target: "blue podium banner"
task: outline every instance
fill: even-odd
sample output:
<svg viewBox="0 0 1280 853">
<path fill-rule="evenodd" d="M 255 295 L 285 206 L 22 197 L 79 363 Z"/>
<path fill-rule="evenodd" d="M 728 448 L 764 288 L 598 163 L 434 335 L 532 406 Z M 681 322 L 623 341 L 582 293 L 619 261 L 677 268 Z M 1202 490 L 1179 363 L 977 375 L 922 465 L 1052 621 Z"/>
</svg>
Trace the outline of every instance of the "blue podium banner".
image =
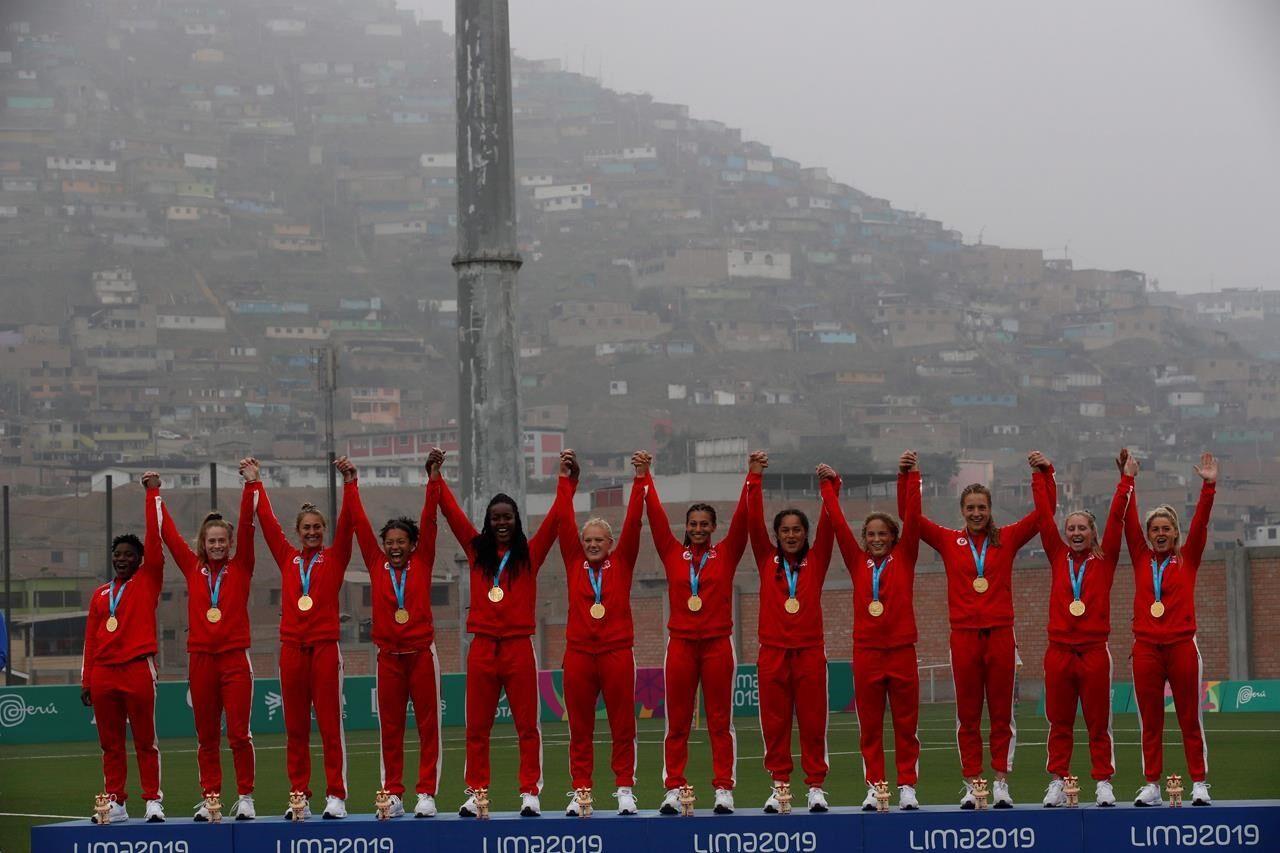
<svg viewBox="0 0 1280 853">
<path fill-rule="evenodd" d="M 201 825 L 184 818 L 153 825 L 137 821 L 99 828 L 84 820 L 32 828 L 32 850 L 36 853 L 341 853 L 661 853 L 859 853 L 865 851 L 1038 851 L 1044 853 L 1107 853 L 1130 850 L 1145 853 L 1193 849 L 1280 851 L 1280 801 L 1235 801 L 1204 808 L 1103 808 L 1047 809 L 1030 806 L 966 813 L 950 807 L 928 807 L 916 812 L 869 813 L 842 807 L 825 814 L 765 815 L 757 812 L 715 817 L 707 808 L 693 818 L 661 817 L 651 811 L 629 818 L 602 811 L 585 820 L 553 815 L 526 819 L 511 813 L 496 814 L 490 820 L 462 819 L 450 814 L 428 819 L 377 820 L 371 815 L 353 815 L 337 822 L 316 817 L 297 824 L 275 817 Z"/>
</svg>

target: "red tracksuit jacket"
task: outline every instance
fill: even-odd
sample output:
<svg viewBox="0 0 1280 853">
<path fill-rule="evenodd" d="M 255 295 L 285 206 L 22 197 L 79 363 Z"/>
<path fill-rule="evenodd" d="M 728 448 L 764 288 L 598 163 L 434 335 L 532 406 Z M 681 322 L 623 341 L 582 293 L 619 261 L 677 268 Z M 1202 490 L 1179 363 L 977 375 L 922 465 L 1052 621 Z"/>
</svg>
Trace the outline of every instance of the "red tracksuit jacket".
<svg viewBox="0 0 1280 853">
<path fill-rule="evenodd" d="M 352 522 L 348 502 L 357 487 L 355 482 L 344 483 L 342 508 L 338 517 L 331 546 L 325 548 L 300 551 L 291 544 L 274 514 L 265 489 L 261 488 L 258 506 L 258 516 L 265 539 L 282 573 L 280 639 L 282 643 L 297 646 L 306 646 L 318 643 L 339 640 L 339 594 L 351 554 Z M 318 551 L 320 555 L 311 571 L 309 594 L 314 602 L 312 609 L 303 612 L 296 605 L 302 593 L 301 572 Z"/>
<path fill-rule="evenodd" d="M 244 486 L 236 529 L 235 550 L 230 560 L 204 562 L 182 537 L 163 503 L 162 539 L 186 580 L 188 595 L 188 638 L 187 647 L 189 652 L 218 653 L 249 648 L 251 644 L 248 602 L 255 563 L 254 545 L 255 507 L 262 485 L 255 481 Z M 222 617 L 216 624 L 209 622 L 206 614 L 211 606 L 212 586 L 223 568 L 218 604 Z"/>
<path fill-rule="evenodd" d="M 395 614 L 399 607 L 392 577 L 392 569 L 366 514 L 357 488 L 348 493 L 356 537 L 366 568 L 370 575 L 373 618 L 372 627 L 372 640 L 381 650 L 393 653 L 408 653 L 427 650 L 434 640 L 433 614 L 431 607 L 432 573 L 435 559 L 439 494 L 438 481 L 429 481 L 419 522 L 420 535 L 407 567 L 408 576 L 403 578 L 405 607 L 409 614 L 409 622 L 396 623 Z"/>
<path fill-rule="evenodd" d="M 470 566 L 471 584 L 467 629 L 470 633 L 501 639 L 532 636 L 536 630 L 535 607 L 537 574 L 557 536 L 560 513 L 573 511 L 573 497 L 578 481 L 562 476 L 558 480 L 555 502 L 535 534 L 528 539 L 529 564 L 513 574 L 510 564 L 504 571 L 499 584 L 505 593 L 502 601 L 494 602 L 487 598 L 493 583 L 477 564 L 472 541 L 478 534 L 443 480 L 439 480 L 441 510 L 455 537 L 464 550 Z"/>
<path fill-rule="evenodd" d="M 669 521 L 650 476 L 647 480 L 646 502 L 652 535 L 667 577 L 670 614 L 667 627 L 671 636 L 688 640 L 712 639 L 732 634 L 732 598 L 734 574 L 745 549 L 748 537 L 748 490 L 753 482 L 759 488 L 761 476 L 749 473 L 726 535 L 719 543 L 710 546 L 708 559 L 699 576 L 699 593 L 704 606 L 697 612 L 690 611 L 686 605 L 691 594 L 690 565 L 698 566 L 706 549 L 687 547 L 672 535 Z"/>
<path fill-rule="evenodd" d="M 921 539 L 939 553 L 943 561 L 946 574 L 950 622 L 953 629 L 969 629 L 974 630 L 1012 626 L 1014 622 L 1012 591 L 1012 571 L 1016 554 L 1038 531 L 1037 515 L 1034 510 L 1016 522 L 999 528 L 999 546 L 991 545 L 986 552 L 984 574 L 990 586 L 984 594 L 976 592 L 972 584 L 977 575 L 976 563 L 970 549 L 970 535 L 967 529 L 957 530 L 943 527 L 924 516 L 920 517 Z M 898 490 L 899 517 L 905 516 L 905 493 Z M 973 546 L 981 554 L 984 537 L 974 538 Z M 1053 484 L 1052 500 L 1056 505 L 1056 484 Z"/>
<path fill-rule="evenodd" d="M 873 618 L 867 609 L 872 599 L 872 579 L 875 562 L 866 554 L 846 520 L 839 502 L 840 482 L 825 481 L 822 485 L 822 496 L 835 530 L 835 536 L 852 582 L 853 608 L 853 641 L 855 646 L 870 649 L 887 649 L 916 644 L 918 637 L 913 601 L 915 569 L 920 543 L 921 481 L 919 471 L 898 474 L 897 489 L 902 514 L 898 541 L 890 551 L 879 578 L 879 599 L 884 608 L 882 615 Z"/>
<path fill-rule="evenodd" d="M 1049 605 L 1048 635 L 1051 641 L 1071 645 L 1107 641 L 1110 629 L 1110 598 L 1118 559 L 1126 509 L 1132 495 L 1132 480 L 1127 484 L 1121 480 L 1113 497 L 1101 542 L 1102 557 L 1089 555 L 1081 584 L 1081 599 L 1087 610 L 1079 617 L 1070 614 L 1069 607 L 1074 599 L 1068 560 L 1076 561 L 1076 570 L 1080 571 L 1080 556 L 1072 554 L 1059 529 L 1054 514 L 1056 507 L 1049 494 L 1056 492 L 1052 465 L 1048 472 L 1036 471 L 1033 475 L 1033 493 L 1039 519 L 1040 537 L 1050 564 L 1051 582 Z"/>
<path fill-rule="evenodd" d="M 1133 478 L 1123 477 L 1122 484 L 1134 490 L 1125 517 L 1126 538 L 1135 576 L 1135 583 L 1133 627 L 1136 638 L 1152 643 L 1165 644 L 1191 638 L 1196 633 L 1195 594 L 1196 578 L 1207 539 L 1209 519 L 1216 491 L 1216 483 L 1203 483 L 1193 518 L 1178 552 L 1173 557 L 1163 574 L 1161 600 L 1167 609 L 1161 618 L 1152 617 L 1149 608 L 1155 599 L 1151 564 L 1153 558 L 1138 511 Z"/>
<path fill-rule="evenodd" d="M 602 563 L 601 602 L 605 608 L 604 618 L 596 619 L 589 614 L 595 602 L 595 595 L 588 572 L 588 561 L 583 550 L 573 510 L 561 513 L 559 537 L 561 553 L 567 575 L 568 611 L 565 642 L 571 648 L 598 653 L 633 647 L 634 643 L 634 629 L 630 599 L 635 562 L 638 554 L 646 482 L 646 478 L 636 478 L 632 485 L 624 521 L 613 548 Z M 601 565 L 593 565 L 591 571 L 600 571 Z"/>
<path fill-rule="evenodd" d="M 91 687 L 92 670 L 95 665 L 119 665 L 156 653 L 156 607 L 163 584 L 164 557 L 159 530 L 162 504 L 158 490 L 147 490 L 146 497 L 144 552 L 142 564 L 121 591 L 120 583 L 116 583 L 116 592 L 120 595 L 115 615 L 119 625 L 116 631 L 108 632 L 105 626 L 110 613 L 108 600 L 112 583 L 108 582 L 98 587 L 91 596 L 86 623 L 81 685 L 85 690 Z"/>
<path fill-rule="evenodd" d="M 761 483 L 748 481 L 748 520 L 751 543 L 759 577 L 758 639 L 761 645 L 784 649 L 801 649 L 825 645 L 821 595 L 833 550 L 834 538 L 832 525 L 825 515 L 817 521 L 813 544 L 799 564 L 796 580 L 796 596 L 801 608 L 795 613 L 788 613 L 783 607 L 791 592 L 782 563 L 781 550 L 770 538 L 765 523 Z"/>
</svg>

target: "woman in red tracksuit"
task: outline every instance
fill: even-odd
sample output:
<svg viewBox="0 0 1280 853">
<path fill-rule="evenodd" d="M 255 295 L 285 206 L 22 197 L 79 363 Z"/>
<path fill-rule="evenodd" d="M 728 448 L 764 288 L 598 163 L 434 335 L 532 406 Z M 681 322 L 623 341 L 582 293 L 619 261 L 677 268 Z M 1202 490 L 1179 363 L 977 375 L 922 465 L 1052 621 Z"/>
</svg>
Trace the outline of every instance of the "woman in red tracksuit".
<svg viewBox="0 0 1280 853">
<path fill-rule="evenodd" d="M 542 755 L 537 664 L 533 643 L 537 574 L 557 536 L 560 514 L 571 511 L 579 467 L 571 450 L 561 454 L 561 466 L 555 502 L 532 539 L 526 539 L 514 499 L 500 492 L 488 501 L 482 531 L 476 531 L 441 476 L 438 464 L 430 475 L 439 485 L 441 511 L 466 555 L 470 568 L 471 591 L 466 629 L 473 634 L 466 664 L 466 764 L 463 772 L 469 796 L 458 812 L 462 817 L 478 817 L 477 791 L 488 792 L 490 784 L 490 737 L 501 693 L 505 690 L 517 734 L 519 753 L 519 786 L 523 816 L 539 816 L 542 779 Z"/>
<path fill-rule="evenodd" d="M 576 791 L 591 791 L 594 759 L 593 742 L 597 700 L 603 694 L 612 740 L 611 767 L 614 773 L 618 814 L 633 815 L 637 812 L 635 797 L 636 747 L 634 632 L 630 601 L 633 572 L 639 548 L 645 487 L 649 463 L 649 455 L 640 451 L 631 456 L 635 472 L 622 529 L 615 546 L 611 527 L 601 518 L 588 519 L 579 535 L 572 510 L 560 514 L 559 543 L 567 578 L 568 614 L 564 655 L 562 664 L 564 699 L 569 721 L 569 757 L 572 788 L 566 815 L 579 815 L 582 809 Z"/>
<path fill-rule="evenodd" d="M 1207 782 L 1207 752 L 1200 701 L 1203 666 L 1196 639 L 1195 582 L 1208 535 L 1208 525 L 1216 490 L 1218 463 L 1211 453 L 1204 453 L 1195 469 L 1203 481 L 1195 511 L 1184 543 L 1181 539 L 1177 513 L 1171 506 L 1159 506 L 1147 514 L 1145 524 L 1139 522 L 1136 491 L 1126 512 L 1125 533 L 1135 577 L 1132 666 L 1135 697 L 1138 705 L 1145 784 L 1136 797 L 1135 806 L 1151 806 L 1161 804 L 1159 781 L 1162 773 L 1165 683 L 1171 689 L 1192 785 L 1192 805 L 1210 805 Z M 1120 461 L 1126 482 L 1131 488 L 1139 467 L 1136 459 L 1123 450 Z"/>
<path fill-rule="evenodd" d="M 651 533 L 667 577 L 669 601 L 668 638 L 664 662 L 666 727 L 663 776 L 666 793 L 659 810 L 667 816 L 679 813 L 679 789 L 687 784 L 688 737 L 692 723 L 698 687 L 701 682 L 711 746 L 716 813 L 727 814 L 734 810 L 733 791 L 736 781 L 736 735 L 732 720 L 732 701 L 737 662 L 732 640 L 733 578 L 748 541 L 748 493 L 751 483 L 760 484 L 759 470 L 749 473 L 725 538 L 714 546 L 710 540 L 716 528 L 715 507 L 704 503 L 693 503 L 686 511 L 684 543 L 674 537 L 651 476 L 647 480 L 646 506 Z"/>
<path fill-rule="evenodd" d="M 1049 497 L 1054 490 L 1054 468 L 1040 452 L 1034 452 L 1027 458 L 1033 470 L 1033 492 L 1039 523 L 1040 537 L 1050 565 L 1050 590 L 1048 602 L 1048 643 L 1044 660 L 1045 686 L 1045 713 L 1049 722 L 1047 771 L 1053 776 L 1042 804 L 1049 808 L 1067 805 L 1063 777 L 1069 773 L 1077 705 L 1081 705 L 1089 737 L 1092 777 L 1096 783 L 1096 803 L 1107 808 L 1116 805 L 1111 780 L 1114 770 L 1111 704 L 1112 660 L 1107 641 L 1110 629 L 1110 596 L 1119 554 L 1126 510 L 1131 497 L 1132 486 L 1121 481 L 1114 494 L 1100 547 L 1094 516 L 1086 511 L 1070 512 L 1064 520 L 1065 539 L 1056 527 L 1055 504 Z"/>
<path fill-rule="evenodd" d="M 345 739 L 342 723 L 342 658 L 339 646 L 339 595 L 351 554 L 352 522 L 349 501 L 356 487 L 353 471 L 344 474 L 344 498 L 331 546 L 323 547 L 326 519 L 313 504 L 303 503 L 294 523 L 302 545 L 300 550 L 289 542 L 271 506 L 265 488 L 260 488 L 257 516 L 265 539 L 281 572 L 280 681 L 286 736 L 286 767 L 292 793 L 300 793 L 308 802 L 312 794 L 310 742 L 312 708 L 321 736 L 326 782 L 325 818 L 345 818 L 347 793 Z M 303 817 L 311 816 L 309 802 L 303 808 Z M 284 817 L 291 818 L 292 810 L 286 810 Z"/>
<path fill-rule="evenodd" d="M 239 798 L 230 811 L 238 820 L 257 817 L 253 801 L 255 757 L 250 725 L 253 690 L 253 672 L 248 650 L 251 645 L 248 602 L 255 561 L 254 548 L 255 515 L 260 485 L 257 465 L 244 460 L 240 470 L 245 479 L 239 515 L 239 528 L 234 555 L 230 552 L 232 525 L 216 512 L 208 513 L 197 534 L 195 551 L 182 537 L 163 502 L 161 537 L 187 583 L 189 686 L 198 744 L 197 757 L 202 797 L 221 796 L 222 778 L 220 751 L 223 713 L 225 709 L 228 742 L 233 756 Z M 196 808 L 195 821 L 207 821 L 211 818 L 205 799 Z"/>
<path fill-rule="evenodd" d="M 977 805 L 972 794 L 972 781 L 981 774 L 983 763 L 981 725 L 984 695 L 990 720 L 991 765 L 996 777 L 990 793 L 995 808 L 1010 808 L 1013 804 L 1006 777 L 1012 768 L 1017 733 L 1013 721 L 1013 698 L 1017 660 L 1012 593 L 1012 571 L 1016 553 L 1038 532 L 1035 510 L 1013 524 L 998 528 L 993 519 L 990 490 L 977 482 L 964 488 L 959 501 L 966 526 L 960 530 L 945 528 L 921 515 L 921 539 L 940 554 L 945 568 L 951 629 L 950 653 L 957 708 L 957 739 L 966 786 L 960 808 L 973 809 Z M 899 515 L 905 515 L 905 494 L 898 492 Z"/>
<path fill-rule="evenodd" d="M 390 794 L 389 817 L 400 817 L 404 814 L 403 793 L 404 738 L 408 702 L 413 702 L 420 751 L 414 817 L 433 817 L 437 811 L 435 802 L 441 771 L 440 667 L 435 646 L 431 602 L 432 572 L 435 559 L 439 481 L 429 480 L 419 523 L 407 518 L 393 518 L 385 523 L 378 538 L 374 533 L 356 488 L 348 492 L 355 534 L 371 582 L 372 638 L 378 649 L 376 683 L 382 777 L 380 786 Z M 438 462 L 435 453 L 427 461 L 428 473 Z M 356 468 L 348 461 L 343 467 L 355 476 Z"/>
<path fill-rule="evenodd" d="M 822 787 L 829 769 L 827 743 L 828 709 L 828 679 L 821 596 L 834 545 L 831 522 L 820 519 L 811 549 L 809 542 L 809 519 L 800 509 L 786 508 L 776 514 L 772 525 L 776 542 L 770 539 L 765 526 L 762 491 L 758 484 L 748 486 L 750 538 L 759 576 L 758 657 L 759 714 L 764 748 L 764 766 L 771 776 L 773 788 L 763 810 L 767 813 L 779 813 L 781 786 L 789 786 L 793 763 L 791 748 L 793 716 L 798 725 L 809 812 L 827 812 L 829 807 Z M 817 470 L 824 489 L 839 481 L 833 469 L 824 465 Z M 768 463 L 766 454 L 753 454 L 750 471 L 759 474 Z"/>
<path fill-rule="evenodd" d="M 918 557 L 921 489 L 916 453 L 908 450 L 900 459 L 897 487 L 902 514 L 901 525 L 884 512 L 870 513 L 862 524 L 860 544 L 849 527 L 839 502 L 839 481 L 823 480 L 822 498 L 853 586 L 853 640 L 852 661 L 855 707 L 858 719 L 864 775 L 869 790 L 862 804 L 863 810 L 877 810 L 876 783 L 886 781 L 883 722 L 886 700 L 890 704 L 894 727 L 896 776 L 901 810 L 914 810 L 920 808 L 915 789 L 918 779 L 920 744 L 918 736 L 919 696 L 919 672 L 915 646 L 918 636 L 913 603 L 915 565 Z"/>
<path fill-rule="evenodd" d="M 104 817 L 94 813 L 93 822 L 116 823 L 127 820 L 125 783 L 127 778 L 126 723 L 132 732 L 148 823 L 164 821 L 159 751 L 155 733 L 156 653 L 156 609 L 163 582 L 164 560 L 160 536 L 160 477 L 149 471 L 141 479 L 145 488 L 145 545 L 130 533 L 113 539 L 111 557 L 115 577 L 96 589 L 90 599 L 86 625 L 80 699 L 87 706 L 92 706 L 103 756 L 104 790 L 110 805 Z"/>
</svg>

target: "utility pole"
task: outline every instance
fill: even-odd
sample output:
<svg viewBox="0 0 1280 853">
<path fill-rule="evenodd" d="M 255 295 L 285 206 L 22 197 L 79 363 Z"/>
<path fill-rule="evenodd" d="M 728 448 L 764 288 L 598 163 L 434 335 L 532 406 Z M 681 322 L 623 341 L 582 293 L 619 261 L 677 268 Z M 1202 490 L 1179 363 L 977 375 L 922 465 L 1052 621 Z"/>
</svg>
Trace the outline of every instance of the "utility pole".
<svg viewBox="0 0 1280 853">
<path fill-rule="evenodd" d="M 210 510 L 216 510 L 218 505 L 218 474 L 216 462 L 209 462 L 210 486 Z"/>
<path fill-rule="evenodd" d="M 337 516 L 337 490 L 335 462 L 336 458 L 334 426 L 335 394 L 337 387 L 338 363 L 336 347 L 331 343 L 315 349 L 319 387 L 324 399 L 325 437 L 327 455 L 328 515 L 329 523 L 328 538 L 331 545 Z"/>
<path fill-rule="evenodd" d="M 515 290 L 521 259 L 517 250 L 511 65 L 508 0 L 455 0 L 458 224 L 458 251 L 452 263 L 457 273 L 460 377 L 460 452 L 461 486 L 467 512 L 474 520 L 495 491 L 503 491 L 524 504 L 524 469 L 519 416 L 515 315 Z M 460 596 L 469 602 L 469 571 L 460 573 Z"/>
<path fill-rule="evenodd" d="M 113 491 L 113 475 L 107 474 L 105 478 L 105 517 L 106 561 L 106 579 L 110 580 L 114 575 L 114 569 L 111 557 L 113 534 L 113 509 L 112 505 Z"/>
<path fill-rule="evenodd" d="M 4 590 L 5 598 L 4 619 L 6 636 L 3 640 L 8 651 L 6 655 L 5 678 L 5 685 L 13 684 L 12 669 L 13 650 L 8 641 L 11 635 L 12 621 L 11 558 L 11 551 L 10 496 L 10 486 L 5 484 L 2 491 L 2 517 L 4 529 L 3 546 L 4 578 Z"/>
</svg>

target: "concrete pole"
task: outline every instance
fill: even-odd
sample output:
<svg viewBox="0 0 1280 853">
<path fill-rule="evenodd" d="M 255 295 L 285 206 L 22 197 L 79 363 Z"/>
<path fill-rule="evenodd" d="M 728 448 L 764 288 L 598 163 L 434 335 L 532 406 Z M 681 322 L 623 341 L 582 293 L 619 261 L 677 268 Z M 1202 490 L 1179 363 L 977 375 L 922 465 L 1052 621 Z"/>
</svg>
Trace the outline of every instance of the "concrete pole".
<svg viewBox="0 0 1280 853">
<path fill-rule="evenodd" d="M 457 0 L 455 28 L 457 121 L 458 252 L 452 262 L 458 277 L 461 496 L 469 515 L 476 521 L 494 492 L 505 492 L 524 504 L 524 471 L 519 413 L 516 354 L 515 289 L 521 259 L 517 251 L 511 64 L 507 0 Z M 460 594 L 469 602 L 469 571 L 460 576 Z"/>
<path fill-rule="evenodd" d="M 1226 574 L 1226 604 L 1229 678 L 1233 680 L 1249 680 L 1252 676 L 1253 651 L 1251 645 L 1252 636 L 1251 589 L 1251 570 L 1248 547 L 1238 545 L 1226 552 L 1225 568 Z"/>
</svg>

